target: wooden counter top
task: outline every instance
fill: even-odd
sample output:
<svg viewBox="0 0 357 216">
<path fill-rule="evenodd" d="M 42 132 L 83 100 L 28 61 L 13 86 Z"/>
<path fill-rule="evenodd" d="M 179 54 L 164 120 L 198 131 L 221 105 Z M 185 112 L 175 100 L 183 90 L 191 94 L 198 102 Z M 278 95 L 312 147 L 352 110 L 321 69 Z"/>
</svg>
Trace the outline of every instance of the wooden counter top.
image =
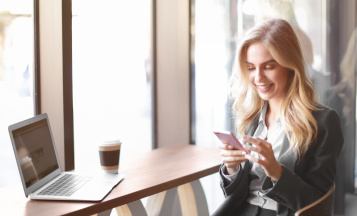
<svg viewBox="0 0 357 216">
<path fill-rule="evenodd" d="M 218 172 L 221 161 L 220 150 L 212 148 L 204 148 L 191 145 L 180 145 L 176 146 L 163 148 L 140 154 L 129 159 L 120 161 L 120 168 L 119 172 L 126 175 L 123 181 L 101 202 L 56 201 L 41 201 L 29 200 L 25 197 L 22 186 L 18 185 L 0 188 L 0 212 L 4 215 L 34 215 L 38 216 L 42 215 L 46 216 L 51 215 L 91 215 L 97 213 L 158 193 L 198 179 L 205 176 Z"/>
</svg>

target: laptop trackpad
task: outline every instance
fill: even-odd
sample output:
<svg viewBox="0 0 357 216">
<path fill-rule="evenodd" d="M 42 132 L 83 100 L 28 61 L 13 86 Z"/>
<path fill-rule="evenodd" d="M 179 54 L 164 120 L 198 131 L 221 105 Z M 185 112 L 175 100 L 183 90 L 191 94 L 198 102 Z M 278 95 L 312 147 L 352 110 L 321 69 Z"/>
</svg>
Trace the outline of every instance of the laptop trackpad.
<svg viewBox="0 0 357 216">
<path fill-rule="evenodd" d="M 112 189 L 113 187 L 113 183 L 111 182 L 104 182 L 94 181 L 90 181 L 85 185 L 80 189 L 76 195 L 76 193 L 74 194 L 76 198 L 84 198 L 87 200 L 99 201 L 103 199 Z"/>
<path fill-rule="evenodd" d="M 113 186 L 117 184 L 124 178 L 124 174 L 101 174 L 96 176 L 95 176 L 93 180 L 95 181 L 104 182 L 112 182 L 114 185 Z"/>
</svg>

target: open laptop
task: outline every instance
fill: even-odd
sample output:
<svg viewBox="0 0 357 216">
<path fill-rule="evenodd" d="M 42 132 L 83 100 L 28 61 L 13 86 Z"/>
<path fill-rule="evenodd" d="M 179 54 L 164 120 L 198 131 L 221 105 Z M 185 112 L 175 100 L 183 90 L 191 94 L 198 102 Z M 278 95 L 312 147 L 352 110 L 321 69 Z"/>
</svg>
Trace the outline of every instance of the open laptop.
<svg viewBox="0 0 357 216">
<path fill-rule="evenodd" d="M 115 174 L 95 173 L 87 175 L 79 174 L 72 172 L 62 172 L 60 166 L 58 154 L 57 154 L 47 114 L 42 114 L 29 119 L 9 126 L 9 131 L 17 163 L 25 195 L 31 199 L 52 200 L 67 200 L 90 201 L 100 201 L 123 179 L 124 175 Z"/>
</svg>

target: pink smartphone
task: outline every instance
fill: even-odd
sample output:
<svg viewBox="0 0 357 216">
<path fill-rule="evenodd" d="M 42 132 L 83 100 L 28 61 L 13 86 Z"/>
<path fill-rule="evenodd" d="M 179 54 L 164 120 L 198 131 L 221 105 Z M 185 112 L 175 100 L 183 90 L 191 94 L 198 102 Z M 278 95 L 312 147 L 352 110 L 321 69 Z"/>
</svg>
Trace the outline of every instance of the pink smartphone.
<svg viewBox="0 0 357 216">
<path fill-rule="evenodd" d="M 229 132 L 225 132 L 213 131 L 214 134 L 219 138 L 221 142 L 225 144 L 229 144 L 233 146 L 234 148 L 245 151 L 248 155 L 250 153 L 245 149 L 243 148 L 243 144 L 237 139 L 233 133 Z"/>
</svg>

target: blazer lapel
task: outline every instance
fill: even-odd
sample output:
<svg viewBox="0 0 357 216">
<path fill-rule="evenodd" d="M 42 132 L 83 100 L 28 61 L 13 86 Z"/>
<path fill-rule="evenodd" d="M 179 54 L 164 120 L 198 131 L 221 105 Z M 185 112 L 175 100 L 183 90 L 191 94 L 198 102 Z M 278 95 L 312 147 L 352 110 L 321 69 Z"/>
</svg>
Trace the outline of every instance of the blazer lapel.
<svg viewBox="0 0 357 216">
<path fill-rule="evenodd" d="M 294 172 L 296 159 L 297 157 L 296 153 L 291 149 L 290 148 L 290 144 L 287 135 L 285 134 L 282 146 L 282 148 L 278 157 L 278 162 L 291 171 Z M 253 136 L 258 126 L 259 121 L 258 119 L 254 121 L 247 134 L 249 136 Z M 253 163 L 249 161 L 251 165 Z M 249 143 L 247 144 L 251 145 L 251 143 Z"/>
<path fill-rule="evenodd" d="M 297 156 L 295 152 L 291 149 L 290 148 L 290 144 L 287 135 L 285 135 L 280 154 L 278 158 L 278 162 L 284 166 L 286 168 L 292 172 L 294 172 L 296 159 Z"/>
<path fill-rule="evenodd" d="M 249 130 L 248 129 L 247 136 L 253 136 L 258 126 L 259 120 L 260 119 L 256 119 L 253 123 Z M 244 168 L 244 169 L 250 171 L 251 167 L 252 169 L 253 163 L 253 162 L 249 160 L 247 164 L 245 161 Z M 248 145 L 252 145 L 251 143 L 247 142 Z M 245 172 L 248 173 L 250 172 Z"/>
<path fill-rule="evenodd" d="M 290 148 L 290 144 L 287 136 L 286 133 L 283 141 L 282 148 L 280 154 L 278 158 L 278 162 L 286 168 L 292 172 L 294 172 L 296 159 L 296 153 L 291 149 Z M 288 208 L 282 205 L 278 204 L 277 209 L 277 216 L 288 216 L 289 210 Z"/>
<path fill-rule="evenodd" d="M 248 129 L 247 135 L 249 136 L 253 136 L 258 126 L 259 120 L 260 119 L 256 119 L 253 123 L 249 130 Z"/>
</svg>

